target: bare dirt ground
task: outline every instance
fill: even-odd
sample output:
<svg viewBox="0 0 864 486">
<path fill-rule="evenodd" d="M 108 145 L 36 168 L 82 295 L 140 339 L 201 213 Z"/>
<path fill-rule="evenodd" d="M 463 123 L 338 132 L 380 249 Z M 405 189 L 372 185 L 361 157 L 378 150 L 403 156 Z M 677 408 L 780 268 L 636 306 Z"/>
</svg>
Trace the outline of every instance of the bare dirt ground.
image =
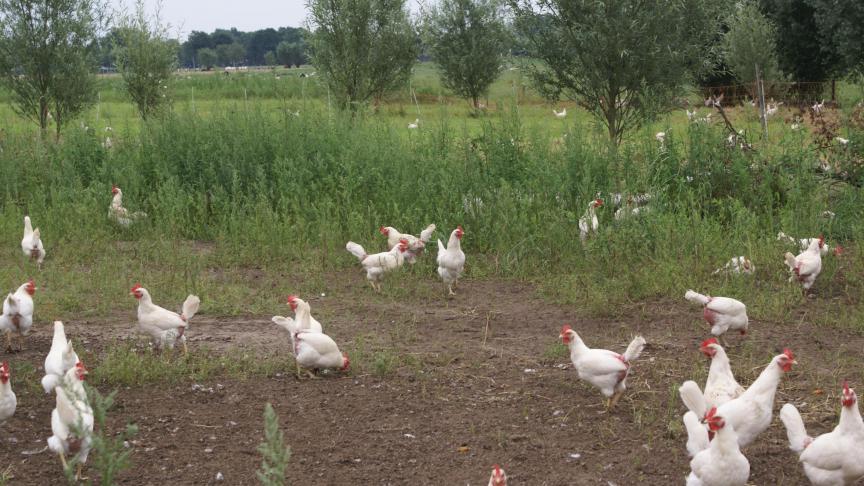
<svg viewBox="0 0 864 486">
<path fill-rule="evenodd" d="M 502 464 L 513 485 L 589 485 L 682 484 L 689 468 L 677 388 L 687 378 L 703 384 L 708 364 L 697 348 L 709 332 L 698 309 L 678 300 L 652 302 L 621 310 L 615 319 L 583 319 L 577 309 L 550 304 L 529 284 L 503 281 L 464 281 L 451 301 L 443 299 L 434 281 L 403 298 L 373 295 L 357 273 L 327 277 L 326 297 L 309 298 L 314 314 L 339 344 L 350 352 L 361 339 L 366 347 L 399 356 L 397 365 L 379 375 L 369 365 L 345 375 L 333 374 L 317 380 L 296 380 L 290 366 L 272 376 L 243 380 L 226 376 L 200 383 L 121 387 L 110 420 L 113 431 L 132 421 L 141 429 L 131 445 L 134 466 L 122 474 L 120 483 L 141 485 L 222 484 L 256 484 L 254 472 L 261 462 L 256 447 L 263 438 L 262 414 L 265 401 L 273 404 L 293 453 L 288 469 L 289 484 L 306 485 L 445 485 L 486 484 L 492 464 Z M 839 383 L 846 378 L 864 392 L 864 332 L 823 327 L 803 316 L 793 322 L 766 322 L 754 317 L 748 337 L 731 336 L 729 353 L 735 374 L 746 387 L 776 353 L 789 346 L 801 364 L 782 379 L 774 409 L 789 401 L 798 405 L 812 434 L 833 429 L 839 409 Z M 14 477 L 9 484 L 42 485 L 63 481 L 58 459 L 48 451 L 33 453 L 45 447 L 54 400 L 38 391 L 20 391 L 18 413 L 0 428 L 0 470 L 10 464 Z M 650 343 L 632 370 L 628 392 L 615 410 L 607 414 L 600 392 L 579 381 L 567 358 L 554 351 L 562 323 L 570 323 L 590 346 L 622 351 L 637 332 Z M 209 315 L 204 311 L 192 321 L 189 347 L 224 352 L 238 348 L 263 355 L 289 352 L 288 337 L 265 316 L 230 318 Z M 796 458 L 788 449 L 782 424 L 776 416 L 771 428 L 744 451 L 751 463 L 751 484 L 807 484 Z M 91 322 L 67 321 L 69 334 L 90 353 L 101 354 L 119 338 L 135 335 L 133 302 L 126 313 Z M 24 353 L 0 356 L 15 368 L 25 362 L 40 369 L 51 340 L 49 323 L 38 318 Z M 273 313 L 286 314 L 286 306 Z"/>
</svg>

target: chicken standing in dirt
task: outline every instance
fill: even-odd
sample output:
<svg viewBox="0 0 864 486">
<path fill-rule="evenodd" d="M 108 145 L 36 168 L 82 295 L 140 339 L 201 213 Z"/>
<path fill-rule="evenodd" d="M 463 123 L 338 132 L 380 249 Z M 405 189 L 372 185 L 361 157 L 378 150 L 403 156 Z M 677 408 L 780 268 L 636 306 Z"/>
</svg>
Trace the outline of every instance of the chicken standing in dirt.
<svg viewBox="0 0 864 486">
<path fill-rule="evenodd" d="M 703 318 L 712 326 L 711 330 L 711 334 L 725 340 L 723 336 L 728 330 L 739 331 L 743 336 L 748 331 L 749 321 L 746 311 L 746 306 L 740 301 L 726 297 L 712 297 L 700 294 L 689 289 L 685 294 L 685 299 L 689 301 L 703 305 Z"/>
<path fill-rule="evenodd" d="M 507 477 L 505 472 L 497 464 L 493 466 L 493 470 L 489 481 L 488 486 L 507 486 Z"/>
<path fill-rule="evenodd" d="M 786 428 L 790 447 L 794 451 L 800 454 L 799 458 L 804 468 L 805 473 L 814 486 L 838 486 L 851 485 L 864 477 L 864 424 L 858 406 L 856 393 L 844 381 L 841 399 L 841 410 L 839 423 L 832 432 L 821 435 L 815 438 L 808 436 L 800 414 L 794 405 L 786 403 L 780 411 L 780 417 Z"/>
<path fill-rule="evenodd" d="M 367 274 L 367 279 L 375 291 L 380 292 L 384 274 L 402 266 L 404 262 L 404 254 L 408 249 L 408 244 L 407 240 L 403 238 L 400 243 L 389 251 L 371 255 L 368 255 L 363 247 L 356 243 L 349 241 L 346 245 L 346 250 L 357 257 Z"/>
<path fill-rule="evenodd" d="M 29 216 L 24 216 L 24 231 L 21 245 L 24 255 L 37 262 L 40 267 L 44 260 L 46 253 L 41 238 L 41 233 L 39 228 L 33 229 Z"/>
<path fill-rule="evenodd" d="M 129 291 L 138 301 L 138 308 L 137 312 L 139 328 L 142 332 L 150 337 L 154 347 L 160 350 L 166 348 L 173 349 L 177 341 L 181 343 L 184 354 L 188 352 L 185 333 L 188 327 L 189 320 L 199 311 L 200 299 L 191 293 L 183 303 L 181 315 L 153 304 L 149 291 L 137 284 Z"/>
<path fill-rule="evenodd" d="M 59 455 L 63 469 L 67 469 L 66 454 L 75 456 L 77 467 L 75 478 L 81 481 L 83 466 L 87 460 L 92 443 L 92 436 L 94 424 L 93 412 L 83 387 L 83 382 L 87 372 L 84 365 L 80 363 L 68 372 L 63 385 L 55 388 L 56 398 L 56 405 L 51 415 L 51 426 L 53 435 L 47 439 L 48 446 L 51 451 Z"/>
<path fill-rule="evenodd" d="M 461 248 L 461 242 L 464 232 L 461 226 L 457 226 L 456 230 L 452 230 L 446 249 L 439 238 L 438 242 L 438 253 L 437 258 L 438 268 L 438 272 L 443 281 L 447 286 L 449 295 L 455 295 L 453 288 L 463 272 L 466 258 L 464 253 Z"/>
<path fill-rule="evenodd" d="M 60 321 L 54 321 L 54 332 L 51 347 L 44 363 L 45 376 L 43 377 L 41 382 L 45 393 L 50 393 L 60 384 L 64 375 L 80 361 L 76 353 L 73 348 L 72 341 L 66 339 L 64 324 Z"/>
<path fill-rule="evenodd" d="M 692 433 L 705 433 L 704 448 L 695 454 L 690 463 L 691 472 L 686 481 L 686 486 L 745 486 L 749 478 L 750 468 L 749 462 L 741 452 L 733 426 L 727 422 L 718 414 L 716 408 L 712 408 L 706 415 L 705 420 L 714 438 L 709 444 L 707 433 L 701 425 L 697 424 L 698 429 Z"/>
<path fill-rule="evenodd" d="M 805 292 L 811 288 L 822 269 L 821 253 L 819 247 L 822 237 L 818 240 L 811 240 L 809 247 L 801 253 L 794 257 L 790 252 L 786 252 L 784 257 L 786 265 L 789 267 L 791 274 L 789 281 L 797 280 L 802 286 Z"/>
<path fill-rule="evenodd" d="M 0 424 L 13 416 L 16 410 L 17 403 L 17 399 L 10 382 L 11 374 L 8 362 L 3 362 L 0 366 Z"/>
<path fill-rule="evenodd" d="M 437 226 L 431 223 L 421 232 L 419 238 L 409 234 L 404 234 L 392 227 L 382 227 L 378 230 L 382 235 L 386 236 L 388 248 L 391 250 L 399 244 L 402 239 L 408 240 L 408 250 L 404 253 L 404 258 L 407 263 L 414 264 L 425 248 Z"/>
<path fill-rule="evenodd" d="M 350 361 L 347 355 L 342 353 L 333 339 L 325 334 L 307 331 L 295 332 L 294 338 L 295 356 L 298 367 L 298 378 L 299 376 L 299 366 L 308 370 L 331 369 L 338 369 L 345 372 L 349 367 Z"/>
<path fill-rule="evenodd" d="M 8 295 L 3 304 L 3 312 L 0 316 L 0 331 L 6 332 L 6 349 L 8 353 L 13 351 L 12 338 L 13 332 L 17 335 L 19 339 L 17 351 L 22 351 L 24 339 L 29 332 L 33 323 L 34 303 L 32 298 L 38 288 L 32 279 L 26 283 L 22 285 L 12 294 Z"/>
<path fill-rule="evenodd" d="M 775 356 L 749 388 L 737 398 L 717 407 L 717 413 L 725 419 L 726 423 L 731 424 L 738 436 L 739 445 L 744 448 L 751 443 L 770 426 L 772 419 L 774 399 L 780 380 L 784 373 L 790 371 L 793 365 L 797 363 L 792 352 L 786 348 L 783 354 Z M 703 394 L 695 382 L 687 381 L 678 389 L 682 401 L 689 410 L 684 418 L 685 425 L 699 419 L 704 419 L 709 409 Z M 695 439 L 689 437 L 688 445 Z M 687 415 L 692 413 L 695 417 Z"/>
<path fill-rule="evenodd" d="M 296 296 L 292 295 L 286 300 L 295 313 L 294 319 L 281 316 L 275 316 L 271 319 L 274 323 L 288 331 L 291 341 L 292 349 L 292 353 L 296 352 L 295 334 L 299 332 L 323 333 L 323 329 L 320 323 L 311 316 L 311 310 L 309 304 Z M 297 365 L 297 374 L 300 375 L 299 363 L 296 359 L 295 353 L 295 362 Z"/>
<path fill-rule="evenodd" d="M 559 336 L 569 348 L 571 361 L 578 372 L 579 378 L 586 381 L 599 388 L 607 399 L 607 408 L 612 409 L 626 389 L 626 380 L 629 374 L 632 362 L 639 357 L 646 343 L 642 336 L 638 336 L 631 342 L 623 355 L 604 349 L 592 349 L 587 347 L 579 335 L 568 325 L 564 325 Z"/>
<path fill-rule="evenodd" d="M 716 338 L 711 338 L 701 343 L 700 351 L 712 360 L 711 362 L 703 396 L 707 407 L 717 407 L 740 396 L 745 390 L 736 380 L 731 370 L 730 361 L 722 346 L 718 344 Z"/>
</svg>

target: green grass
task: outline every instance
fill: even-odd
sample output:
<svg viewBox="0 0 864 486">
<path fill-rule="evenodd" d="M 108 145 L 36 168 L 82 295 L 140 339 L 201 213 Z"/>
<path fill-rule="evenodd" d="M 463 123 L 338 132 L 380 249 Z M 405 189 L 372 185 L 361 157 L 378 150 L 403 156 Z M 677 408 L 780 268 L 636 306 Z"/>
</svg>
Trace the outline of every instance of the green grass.
<svg viewBox="0 0 864 486">
<path fill-rule="evenodd" d="M 554 119 L 550 107 L 532 93 L 520 71 L 509 71 L 491 88 L 488 113 L 470 117 L 468 103 L 447 96 L 439 87 L 432 66 L 420 65 L 409 86 L 391 96 L 378 111 L 347 118 L 330 107 L 319 77 L 299 78 L 295 71 L 253 73 L 180 75 L 175 83 L 175 112 L 170 118 L 142 123 L 123 99 L 119 77 L 102 79 L 101 100 L 83 119 L 66 130 L 60 143 L 41 139 L 32 125 L 15 118 L 7 104 L 0 107 L 0 118 L 9 128 L 2 136 L 0 202 L 0 274 L 3 289 L 12 289 L 33 275 L 41 288 L 36 300 L 39 319 L 80 318 L 135 308 L 127 290 L 138 281 L 151 290 L 157 302 L 180 302 L 189 291 L 201 295 L 205 311 L 213 315 L 269 313 L 284 294 L 320 288 L 327 274 L 356 268 L 356 260 L 343 249 L 349 239 L 375 250 L 383 245 L 376 229 L 383 224 L 414 231 L 433 221 L 442 240 L 457 223 L 465 226 L 470 278 L 515 278 L 536 281 L 551 299 L 576 305 L 591 315 L 624 313 L 634 301 L 678 299 L 687 288 L 744 298 L 758 318 L 787 320 L 802 299 L 781 261 L 785 247 L 774 239 L 778 229 L 800 237 L 820 235 L 851 248 L 842 259 L 828 258 L 817 285 L 826 324 L 856 326 L 861 322 L 862 258 L 855 242 L 863 237 L 861 190 L 850 184 L 832 184 L 816 175 L 812 167 L 821 152 L 847 165 L 862 158 L 863 133 L 845 121 L 850 111 L 841 112 L 842 135 L 853 140 L 848 149 L 816 150 L 807 131 L 793 132 L 777 118 L 771 121 L 769 141 L 757 141 L 754 154 L 725 148 L 723 127 L 689 125 L 681 109 L 634 134 L 618 152 L 608 151 L 602 131 L 570 102 L 568 119 Z M 577 221 L 596 192 L 653 193 L 651 214 L 617 222 L 609 205 L 600 211 L 601 231 L 584 246 L 579 242 Z M 41 271 L 23 260 L 19 245 L 24 213 L 41 228 L 49 257 Z M 124 231 L 106 219 L 112 182 L 122 186 L 127 208 L 146 211 L 149 219 Z M 391 277 L 393 298 L 417 295 L 407 288 L 413 279 L 435 278 L 433 262 L 423 262 L 408 274 Z M 731 257 L 747 254 L 759 269 L 754 279 L 711 275 Z M 402 360 L 370 354 L 369 369 L 389 371 Z M 757 134 L 755 115 L 733 108 L 734 122 Z M 418 116 L 409 91 L 412 87 L 420 98 L 421 129 L 408 131 L 406 124 Z M 841 94 L 849 107 L 861 92 L 859 87 L 843 84 Z M 397 339 L 412 339 L 413 324 L 392 330 Z M 652 135 L 660 129 L 667 133 L 666 149 L 662 151 Z M 211 371 L 196 363 L 182 373 L 205 376 Z M 113 149 L 104 149 L 105 125 L 112 126 Z M 820 216 L 827 208 L 837 214 L 832 221 Z"/>
</svg>

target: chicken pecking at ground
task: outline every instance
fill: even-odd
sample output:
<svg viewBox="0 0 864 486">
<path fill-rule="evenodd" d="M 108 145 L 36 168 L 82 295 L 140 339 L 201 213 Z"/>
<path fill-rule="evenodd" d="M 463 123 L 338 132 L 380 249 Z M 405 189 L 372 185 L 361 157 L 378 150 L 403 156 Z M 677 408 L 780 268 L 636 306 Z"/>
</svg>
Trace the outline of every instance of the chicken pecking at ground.
<svg viewBox="0 0 864 486">
<path fill-rule="evenodd" d="M 711 363 L 703 395 L 707 407 L 717 407 L 740 396 L 745 390 L 736 380 L 732 372 L 730 361 L 723 347 L 719 345 L 716 338 L 710 338 L 702 342 L 700 348 L 701 352 L 711 359 Z"/>
<path fill-rule="evenodd" d="M 296 361 L 298 368 L 298 379 L 300 367 L 305 368 L 311 377 L 315 376 L 308 370 L 331 369 L 338 369 L 345 372 L 349 367 L 350 363 L 348 356 L 340 351 L 335 341 L 326 334 L 306 331 L 295 332 L 293 341 Z"/>
<path fill-rule="evenodd" d="M 118 186 L 114 185 L 111 192 L 113 196 L 109 210 L 108 217 L 120 225 L 126 227 L 130 226 L 135 221 L 146 217 L 148 215 L 143 212 L 129 212 L 123 205 L 122 198 L 123 196 L 122 191 Z"/>
<path fill-rule="evenodd" d="M 368 255 L 362 246 L 356 243 L 349 241 L 346 245 L 346 250 L 357 257 L 367 274 L 367 279 L 374 290 L 380 292 L 384 274 L 402 266 L 404 262 L 404 254 L 408 249 L 408 241 L 403 238 L 400 242 L 389 251 L 370 255 Z"/>
<path fill-rule="evenodd" d="M 320 323 L 311 316 L 311 310 L 309 304 L 296 296 L 290 295 L 287 300 L 295 314 L 294 318 L 288 318 L 281 316 L 275 316 L 271 319 L 274 323 L 288 331 L 291 341 L 292 349 L 292 353 L 296 351 L 295 334 L 299 332 L 323 333 L 323 329 Z M 300 375 L 299 365 L 298 361 L 297 375 Z"/>
<path fill-rule="evenodd" d="M 703 306 L 703 318 L 712 326 L 711 330 L 711 334 L 725 340 L 723 336 L 728 330 L 739 331 L 742 335 L 746 334 L 749 324 L 749 320 L 746 311 L 746 306 L 738 300 L 726 297 L 712 297 L 700 294 L 689 289 L 685 294 L 685 299 L 689 301 L 697 303 Z"/>
<path fill-rule="evenodd" d="M 188 352 L 185 333 L 189 322 L 199 310 L 200 300 L 197 296 L 190 294 L 184 302 L 180 314 L 165 309 L 154 304 L 148 291 L 138 283 L 130 290 L 130 294 L 138 300 L 138 308 L 137 312 L 139 328 L 143 333 L 149 336 L 155 348 L 160 350 L 166 348 L 173 349 L 178 340 L 181 344 L 184 354 Z"/>
<path fill-rule="evenodd" d="M 805 292 L 811 288 L 822 269 L 821 254 L 819 248 L 820 241 L 824 241 L 821 239 L 811 241 L 807 249 L 794 257 L 792 253 L 786 252 L 784 257 L 786 265 L 789 267 L 791 274 L 789 281 L 797 280 L 802 286 Z"/>
<path fill-rule="evenodd" d="M 632 362 L 639 357 L 646 343 L 645 339 L 641 336 L 637 336 L 629 345 L 623 355 L 604 349 L 592 349 L 587 347 L 581 338 L 569 325 L 564 325 L 559 336 L 565 345 L 569 347 L 571 361 L 578 373 L 579 378 L 599 388 L 604 396 L 607 397 L 607 408 L 612 409 L 626 389 L 626 380 L 629 374 Z"/>
<path fill-rule="evenodd" d="M 8 295 L 3 303 L 3 312 L 0 316 L 0 331 L 5 331 L 6 335 L 6 348 L 7 352 L 13 352 L 12 337 L 13 332 L 19 337 L 19 341 L 17 351 L 22 351 L 24 339 L 29 332 L 33 323 L 34 304 L 32 298 L 38 288 L 32 279 L 26 283 L 22 285 L 13 293 Z"/>
<path fill-rule="evenodd" d="M 786 348 L 783 354 L 776 355 L 755 381 L 737 398 L 717 407 L 717 413 L 733 426 L 738 436 L 739 446 L 745 447 L 755 440 L 770 424 L 772 419 L 774 398 L 783 373 L 790 371 L 793 365 L 797 363 L 792 352 Z M 704 419 L 709 409 L 702 392 L 694 381 L 687 381 L 678 389 L 682 400 L 688 410 L 684 418 L 685 425 L 692 422 L 694 417 L 687 414 L 692 414 L 698 419 Z M 689 437 L 688 444 L 699 441 L 695 438 Z"/>
<path fill-rule="evenodd" d="M 488 486 L 507 486 L 507 477 L 505 471 L 499 467 L 496 463 L 493 467 L 492 473 L 489 481 Z"/>
<path fill-rule="evenodd" d="M 465 233 L 460 225 L 457 228 L 452 231 L 446 247 L 442 244 L 441 239 L 437 240 L 438 248 L 437 262 L 438 264 L 438 273 L 448 290 L 448 295 L 455 295 L 453 288 L 457 283 L 463 272 L 466 259 L 465 255 L 461 248 L 461 240 Z"/>
<path fill-rule="evenodd" d="M 11 373 L 8 362 L 3 362 L 0 366 L 0 424 L 14 415 L 17 404 L 17 398 L 11 386 Z"/>
<path fill-rule="evenodd" d="M 790 447 L 794 451 L 800 454 L 799 459 L 803 465 L 805 473 L 814 486 L 841 486 L 853 484 L 864 477 L 864 424 L 857 403 L 857 397 L 853 389 L 849 388 L 848 383 L 844 382 L 841 397 L 841 410 L 839 422 L 833 431 L 819 436 L 815 438 L 808 436 L 800 414 L 795 406 L 787 403 L 781 408 L 780 417 L 786 428 Z"/>
<path fill-rule="evenodd" d="M 691 471 L 686 481 L 686 486 L 745 486 L 749 477 L 750 469 L 749 460 L 741 453 L 734 427 L 718 414 L 716 408 L 711 408 L 705 416 L 705 421 L 714 438 L 709 442 L 707 438 L 707 432 L 701 424 L 687 424 L 688 427 L 694 427 L 693 434 L 704 434 L 704 439 L 701 450 L 695 452 L 694 456 L 690 463 Z"/>
<path fill-rule="evenodd" d="M 93 412 L 83 387 L 83 383 L 87 370 L 80 362 L 68 372 L 63 385 L 55 388 L 56 398 L 56 405 L 51 417 L 52 436 L 47 439 L 48 446 L 51 451 L 59 455 L 64 471 L 67 469 L 66 455 L 74 456 L 77 467 L 75 478 L 81 480 L 83 466 L 86 462 L 92 443 L 92 437 L 94 422 Z"/>
<path fill-rule="evenodd" d="M 404 234 L 392 227 L 381 227 L 378 232 L 387 237 L 387 246 L 390 251 L 399 244 L 402 239 L 406 239 L 408 243 L 408 249 L 404 254 L 404 258 L 407 263 L 414 264 L 425 248 L 426 243 L 430 241 L 432 235 L 436 229 L 436 225 L 430 224 L 421 232 L 419 237 L 408 234 Z"/>
<path fill-rule="evenodd" d="M 65 333 L 64 324 L 60 321 L 54 321 L 54 332 L 51 347 L 44 363 L 45 376 L 43 377 L 41 382 L 45 393 L 50 393 L 60 384 L 64 375 L 80 361 L 73 347 L 71 340 L 67 340 Z"/>
<path fill-rule="evenodd" d="M 30 217 L 25 215 L 24 220 L 24 231 L 21 245 L 24 255 L 33 260 L 35 260 L 40 267 L 44 260 L 46 253 L 41 238 L 41 233 L 39 228 L 33 229 Z"/>
</svg>

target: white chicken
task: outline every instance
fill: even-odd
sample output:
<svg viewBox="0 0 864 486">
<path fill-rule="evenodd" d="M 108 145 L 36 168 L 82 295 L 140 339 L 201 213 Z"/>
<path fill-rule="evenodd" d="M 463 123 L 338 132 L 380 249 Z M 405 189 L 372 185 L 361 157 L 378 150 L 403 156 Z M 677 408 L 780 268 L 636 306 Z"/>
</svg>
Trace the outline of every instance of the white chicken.
<svg viewBox="0 0 864 486">
<path fill-rule="evenodd" d="M 735 331 L 739 331 L 742 335 L 746 334 L 749 324 L 749 320 L 746 311 L 746 306 L 738 300 L 726 297 L 712 297 L 700 294 L 689 289 L 685 294 L 685 299 L 689 301 L 703 305 L 703 318 L 712 326 L 711 331 L 712 335 L 722 338 L 723 334 L 730 330 Z"/>
<path fill-rule="evenodd" d="M 326 334 L 306 331 L 295 332 L 294 339 L 295 357 L 298 367 L 306 368 L 308 373 L 313 376 L 308 370 L 329 369 L 338 369 L 345 372 L 350 366 L 350 361 L 347 355 L 341 352 L 334 340 Z"/>
<path fill-rule="evenodd" d="M 567 112 L 566 108 L 563 108 L 560 112 L 556 111 L 553 107 L 553 113 L 556 118 L 561 119 L 565 118 L 567 116 Z"/>
<path fill-rule="evenodd" d="M 9 366 L 7 362 L 3 362 L 0 366 L 0 424 L 14 415 L 17 404 L 17 399 L 10 382 L 11 374 Z"/>
<path fill-rule="evenodd" d="M 710 338 L 702 342 L 700 348 L 701 352 L 711 359 L 711 363 L 704 391 L 704 396 L 707 407 L 717 407 L 740 396 L 744 392 L 744 388 L 737 382 L 731 370 L 730 361 L 723 347 L 719 345 L 716 338 Z"/>
<path fill-rule="evenodd" d="M 403 238 L 397 246 L 386 252 L 368 255 L 362 246 L 356 243 L 349 241 L 346 245 L 346 250 L 357 257 L 367 274 L 367 279 L 374 290 L 380 292 L 384 274 L 402 266 L 404 262 L 404 254 L 408 249 L 408 241 Z"/>
<path fill-rule="evenodd" d="M 430 224 L 421 232 L 419 237 L 408 234 L 404 234 L 392 227 L 381 227 L 378 232 L 387 237 L 387 246 L 390 251 L 399 244 L 402 239 L 408 240 L 408 249 L 404 254 L 405 261 L 411 264 L 415 263 L 417 258 L 424 250 L 432 235 L 436 228 L 436 225 Z"/>
<path fill-rule="evenodd" d="M 690 463 L 691 471 L 686 481 L 686 486 L 745 486 L 749 477 L 750 469 L 749 460 L 741 453 L 734 427 L 718 414 L 716 408 L 712 408 L 706 415 L 705 420 L 709 429 L 714 435 L 714 439 L 708 444 L 707 439 L 703 444 L 704 448 L 694 455 Z"/>
<path fill-rule="evenodd" d="M 507 478 L 506 474 L 503 469 L 501 469 L 499 465 L 495 464 L 489 481 L 488 486 L 507 486 Z"/>
<path fill-rule="evenodd" d="M 600 207 L 604 204 L 603 200 L 598 198 L 590 202 L 589 203 L 585 213 L 579 220 L 580 239 L 584 244 L 591 231 L 596 233 L 599 227 L 599 221 L 596 214 L 596 209 Z"/>
<path fill-rule="evenodd" d="M 134 212 L 130 213 L 123 205 L 122 200 L 123 195 L 121 189 L 115 185 L 111 187 L 113 196 L 111 204 L 109 208 L 108 217 L 120 225 L 126 227 L 130 225 L 136 220 L 146 217 L 146 213 L 142 212 Z"/>
<path fill-rule="evenodd" d="M 46 255 L 41 238 L 41 233 L 39 228 L 33 229 L 31 221 L 29 216 L 24 216 L 24 231 L 21 245 L 24 255 L 36 261 L 40 267 Z"/>
<path fill-rule="evenodd" d="M 51 416 L 52 436 L 47 439 L 49 449 L 60 456 L 63 469 L 67 469 L 66 454 L 73 455 L 77 464 L 76 479 L 81 479 L 82 468 L 86 462 L 92 443 L 92 436 L 94 424 L 93 412 L 83 388 L 84 375 L 88 372 L 82 365 L 71 369 L 67 375 L 74 373 L 72 380 L 76 386 L 59 386 L 55 389 L 56 395 L 56 405 Z"/>
<path fill-rule="evenodd" d="M 437 262 L 438 264 L 438 273 L 445 285 L 447 285 L 449 295 L 455 295 L 453 288 L 457 283 L 463 272 L 466 259 L 465 255 L 461 248 L 461 240 L 465 233 L 460 225 L 451 232 L 446 249 L 440 239 L 437 240 L 438 248 Z"/>
<path fill-rule="evenodd" d="M 797 239 L 780 231 L 777 236 L 777 240 L 785 241 L 793 245 L 797 245 L 801 251 L 807 250 L 812 242 L 818 242 L 820 255 L 825 256 L 832 252 L 831 246 L 825 243 L 824 236 L 820 236 L 817 238 L 807 238 Z M 833 255 L 838 256 L 844 252 L 844 247 L 838 245 L 833 248 Z M 825 214 L 823 211 L 823 217 Z M 827 212 L 833 214 L 829 211 Z"/>
<path fill-rule="evenodd" d="M 200 300 L 197 296 L 190 294 L 184 302 L 180 314 L 165 309 L 154 304 L 148 291 L 139 284 L 135 284 L 130 292 L 138 301 L 138 308 L 137 312 L 139 328 L 143 333 L 148 335 L 156 349 L 173 349 L 177 341 L 181 343 L 184 354 L 188 352 L 185 333 L 189 322 L 199 310 Z"/>
<path fill-rule="evenodd" d="M 602 393 L 607 399 L 607 408 L 612 409 L 626 389 L 626 381 L 633 361 L 637 359 L 641 354 L 647 341 L 641 336 L 636 336 L 628 346 L 623 355 L 604 349 L 592 349 L 587 347 L 579 335 L 568 325 L 564 325 L 559 336 L 565 345 L 569 347 L 571 361 L 578 373 L 579 378 L 590 383 L 600 389 Z"/>
<path fill-rule="evenodd" d="M 717 407 L 717 414 L 724 417 L 725 421 L 733 426 L 738 436 L 738 442 L 741 447 L 745 447 L 755 440 L 770 424 L 772 419 L 774 399 L 782 373 L 790 371 L 793 365 L 797 363 L 791 350 L 786 349 L 783 354 L 775 356 L 749 388 L 737 398 Z M 692 381 L 687 381 L 678 389 L 683 403 L 687 406 L 688 410 L 698 418 L 704 418 L 709 410 L 703 394 L 696 383 Z M 685 425 L 688 420 L 685 416 Z"/>
<path fill-rule="evenodd" d="M 32 279 L 26 283 L 21 285 L 13 294 L 9 294 L 3 303 L 3 312 L 0 316 L 0 331 L 5 331 L 7 340 L 6 351 L 13 352 L 12 339 L 12 335 L 14 331 L 19 337 L 18 352 L 23 349 L 24 338 L 29 332 L 32 326 L 33 321 L 34 305 L 32 297 L 38 289 Z"/>
<path fill-rule="evenodd" d="M 718 274 L 722 273 L 731 274 L 744 274 L 751 275 L 755 273 L 755 266 L 753 265 L 751 260 L 742 255 L 743 256 L 734 257 L 727 262 L 724 266 L 715 270 L 712 274 Z"/>
<path fill-rule="evenodd" d="M 45 393 L 49 393 L 55 389 L 60 383 L 64 375 L 79 362 L 79 358 L 73 348 L 72 341 L 66 339 L 64 324 L 60 321 L 54 321 L 54 332 L 51 347 L 44 363 L 45 375 L 41 381 Z"/>
<path fill-rule="evenodd" d="M 791 450 L 800 454 L 799 459 L 810 482 L 816 486 L 841 486 L 853 484 L 864 477 L 864 424 L 857 403 L 857 397 L 853 390 L 844 382 L 841 400 L 842 405 L 839 422 L 833 431 L 814 438 L 808 436 L 802 419 L 794 405 L 786 403 L 780 411 L 780 417 L 786 428 Z"/>
<path fill-rule="evenodd" d="M 786 252 L 784 256 L 786 265 L 789 267 L 791 274 L 789 281 L 797 280 L 802 286 L 805 291 L 811 288 L 822 269 L 822 262 L 819 247 L 822 237 L 818 240 L 812 240 L 808 248 L 797 256 L 793 256 L 792 253 Z"/>
</svg>

